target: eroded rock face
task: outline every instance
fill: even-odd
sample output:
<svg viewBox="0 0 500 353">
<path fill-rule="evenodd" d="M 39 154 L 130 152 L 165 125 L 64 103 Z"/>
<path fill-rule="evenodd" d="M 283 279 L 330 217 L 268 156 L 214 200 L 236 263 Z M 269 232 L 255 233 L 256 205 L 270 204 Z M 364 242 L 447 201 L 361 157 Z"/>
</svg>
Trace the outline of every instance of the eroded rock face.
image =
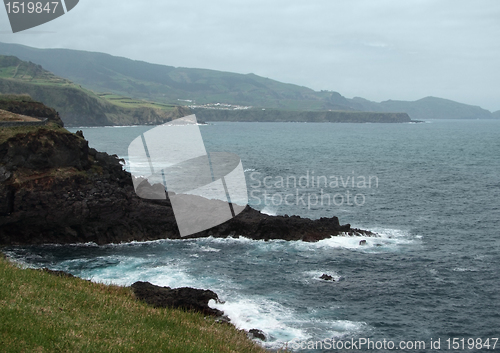
<svg viewBox="0 0 500 353">
<path fill-rule="evenodd" d="M 0 244 L 8 245 L 25 244 L 93 242 L 100 244 L 173 238 L 180 238 L 170 200 L 149 200 L 139 198 L 134 191 L 131 175 L 123 170 L 119 158 L 88 148 L 88 143 L 82 137 L 67 132 L 41 128 L 34 132 L 17 135 L 0 144 Z M 337 217 L 312 220 L 294 216 L 271 216 L 263 214 L 247 206 L 245 210 L 234 218 L 218 226 L 189 236 L 188 238 L 241 236 L 264 240 L 275 239 L 316 241 L 343 233 L 368 236 L 372 233 L 340 224 Z"/>
<path fill-rule="evenodd" d="M 30 171 L 32 174 L 50 169 L 59 168 L 73 167 L 79 170 L 86 170 L 90 168 L 91 164 L 89 157 L 89 151 L 88 142 L 74 134 L 61 132 L 49 129 L 41 128 L 36 132 L 21 134 L 13 137 L 0 145 L 0 169 L 10 171 L 22 168 Z"/>
<path fill-rule="evenodd" d="M 15 139 L 24 143 L 19 144 L 8 141 L 5 146 L 0 146 L 0 163 L 12 174 L 6 182 L 0 183 L 0 244 L 25 244 L 58 243 L 93 242 L 100 244 L 138 240 L 149 240 L 172 237 L 179 237 L 173 213 L 168 201 L 157 202 L 141 199 L 135 195 L 130 174 L 124 172 L 118 158 L 88 148 L 85 140 L 75 137 L 67 150 L 64 144 L 58 144 L 58 137 L 42 143 L 35 144 L 39 149 L 25 148 L 31 145 L 23 139 Z M 35 159 L 30 157 L 33 153 L 39 156 Z M 41 133 L 47 138 L 53 135 Z"/>
<path fill-rule="evenodd" d="M 210 290 L 197 289 L 188 287 L 177 288 L 173 289 L 169 287 L 162 287 L 154 285 L 148 282 L 135 282 L 131 287 L 137 299 L 155 307 L 159 307 L 178 308 L 200 312 L 206 315 L 218 316 L 222 316 L 224 312 L 209 307 L 207 303 L 211 300 L 219 302 L 218 294 Z"/>
</svg>

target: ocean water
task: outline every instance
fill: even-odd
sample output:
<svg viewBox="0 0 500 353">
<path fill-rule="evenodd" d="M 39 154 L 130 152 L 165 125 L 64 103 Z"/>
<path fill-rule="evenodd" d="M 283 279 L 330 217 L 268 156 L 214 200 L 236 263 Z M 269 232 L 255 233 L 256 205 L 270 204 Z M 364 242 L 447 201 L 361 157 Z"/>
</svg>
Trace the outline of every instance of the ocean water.
<svg viewBox="0 0 500 353">
<path fill-rule="evenodd" d="M 250 205 L 269 214 L 284 214 L 315 218 L 337 215 L 341 223 L 378 232 L 375 238 L 336 237 L 315 243 L 276 241 L 254 241 L 247 238 L 171 240 L 98 246 L 94 244 L 54 245 L 8 248 L 11 257 L 29 266 L 63 270 L 93 281 L 129 285 L 139 280 L 170 287 L 189 286 L 214 290 L 225 303 L 211 305 L 224 311 L 236 326 L 245 329 L 261 329 L 268 339 L 261 344 L 270 349 L 289 348 L 295 351 L 328 352 L 333 338 L 338 342 L 372 342 L 373 346 L 363 345 L 360 350 L 391 351 L 382 347 L 383 340 L 395 342 L 395 350 L 403 340 L 408 351 L 437 352 L 437 341 L 443 351 L 491 351 L 500 331 L 500 120 L 435 120 L 420 124 L 233 123 L 214 123 L 199 126 L 208 152 L 224 151 L 239 154 L 245 170 Z M 127 146 L 134 138 L 151 127 L 80 128 L 92 147 L 127 158 Z M 318 279 L 324 273 L 334 276 L 335 282 Z"/>
</svg>

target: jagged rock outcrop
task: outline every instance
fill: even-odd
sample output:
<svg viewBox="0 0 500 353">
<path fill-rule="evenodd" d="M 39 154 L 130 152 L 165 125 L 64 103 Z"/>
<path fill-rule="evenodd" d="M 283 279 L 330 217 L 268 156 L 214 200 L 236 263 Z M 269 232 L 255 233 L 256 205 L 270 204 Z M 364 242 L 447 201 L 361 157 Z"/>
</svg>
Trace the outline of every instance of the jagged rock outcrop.
<svg viewBox="0 0 500 353">
<path fill-rule="evenodd" d="M 187 310 L 191 310 L 202 313 L 206 315 L 217 316 L 222 316 L 223 312 L 217 309 L 211 308 L 208 306 L 208 302 L 212 300 L 220 302 L 217 294 L 210 290 L 197 289 L 188 287 L 177 288 L 163 287 L 157 286 L 147 282 L 142 282 L 138 281 L 131 285 L 133 291 L 136 298 L 147 303 L 155 307 L 159 307 L 178 308 Z"/>
<path fill-rule="evenodd" d="M 135 193 L 130 173 L 124 171 L 118 158 L 88 147 L 88 142 L 82 137 L 62 129 L 43 128 L 32 132 L 15 135 L 0 143 L 0 244 L 28 244 L 93 242 L 100 244 L 150 240 L 168 238 L 180 238 L 170 200 L 148 200 L 140 198 Z M 351 228 L 349 224 L 341 226 L 337 217 L 312 220 L 294 216 L 271 216 L 263 214 L 247 206 L 244 211 L 229 221 L 205 231 L 194 234 L 189 237 L 212 237 L 242 236 L 261 240 L 277 239 L 315 241 L 342 233 L 370 236 L 370 232 Z"/>
<path fill-rule="evenodd" d="M 322 276 L 318 277 L 321 279 L 327 281 L 333 281 L 334 283 L 335 279 L 333 277 L 333 276 L 326 274 L 322 274 Z"/>
<path fill-rule="evenodd" d="M 258 329 L 250 329 L 248 332 L 248 337 L 251 339 L 258 339 L 262 341 L 266 341 L 266 337 L 264 332 L 262 330 Z"/>
</svg>

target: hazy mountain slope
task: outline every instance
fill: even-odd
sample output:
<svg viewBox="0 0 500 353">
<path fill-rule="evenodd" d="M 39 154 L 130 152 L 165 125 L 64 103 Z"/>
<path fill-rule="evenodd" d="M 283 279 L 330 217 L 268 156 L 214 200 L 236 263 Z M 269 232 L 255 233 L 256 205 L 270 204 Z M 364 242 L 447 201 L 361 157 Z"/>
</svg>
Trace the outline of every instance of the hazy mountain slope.
<svg viewBox="0 0 500 353">
<path fill-rule="evenodd" d="M 472 119 L 493 118 L 492 113 L 477 106 L 472 106 L 440 98 L 428 97 L 415 101 L 398 101 L 390 100 L 379 103 L 360 98 L 347 99 L 337 92 L 329 91 L 317 92 L 309 88 L 291 84 L 287 84 L 252 74 L 245 75 L 204 69 L 178 68 L 170 66 L 153 64 L 100 53 L 63 49 L 38 49 L 20 45 L 0 43 L 0 54 L 14 55 L 24 60 L 29 60 L 41 65 L 58 75 L 71 80 L 86 88 L 101 92 L 110 92 L 122 95 L 170 104 L 197 105 L 216 102 L 249 106 L 289 110 L 318 111 L 336 110 L 345 111 L 405 112 L 413 119 L 419 120 L 432 119 Z"/>
<path fill-rule="evenodd" d="M 357 105 L 356 107 L 361 110 L 384 112 L 405 112 L 409 114 L 411 118 L 416 120 L 437 119 L 484 119 L 493 118 L 491 112 L 480 107 L 468 105 L 445 99 L 433 97 L 428 97 L 415 101 L 404 101 L 390 100 L 379 103 L 372 102 L 362 98 L 357 97 L 351 100 Z"/>
<path fill-rule="evenodd" d="M 85 90 L 69 81 L 61 78 L 45 70 L 39 65 L 24 61 L 12 56 L 0 56 L 0 93 L 14 94 L 27 94 L 58 109 L 66 124 L 70 126 L 98 126 L 107 125 L 158 124 L 173 118 L 191 114 L 191 109 L 184 107 L 172 107 L 149 102 L 139 101 L 109 94 L 98 94 Z M 411 121 L 407 113 L 374 113 L 343 111 L 314 111 L 267 110 L 259 108 L 255 109 L 224 110 L 218 109 L 199 109 L 196 113 L 201 120 L 256 121 L 313 121 L 346 122 L 389 122 L 394 123 Z"/>
<path fill-rule="evenodd" d="M 380 106 L 386 111 L 405 111 L 414 119 L 424 120 L 427 119 L 477 119 L 492 118 L 491 112 L 488 111 L 477 106 L 473 106 L 460 103 L 445 99 L 433 97 L 427 97 L 413 102 L 395 101 L 385 101 L 380 103 Z"/>
<path fill-rule="evenodd" d="M 160 102 L 176 103 L 180 100 L 192 100 L 199 104 L 217 102 L 264 107 L 272 107 L 284 109 L 300 109 L 307 110 L 336 109 L 353 110 L 347 106 L 339 106 L 328 99 L 333 92 L 319 93 L 305 87 L 283 83 L 251 74 L 246 75 L 202 69 L 177 68 L 169 66 L 153 64 L 99 53 L 62 49 L 37 49 L 19 45 L 0 43 L 0 54 L 17 56 L 23 60 L 29 60 L 41 65 L 55 74 L 69 79 L 90 89 L 103 92 L 112 92 Z"/>
<path fill-rule="evenodd" d="M 0 93 L 7 94 L 28 94 L 34 99 L 56 109 L 66 125 L 71 126 L 85 125 L 90 126 L 137 124 L 160 123 L 188 113 L 184 108 L 162 106 L 157 108 L 153 108 L 139 104 L 134 107 L 124 107 L 114 104 L 83 88 L 44 69 L 39 65 L 24 61 L 12 56 L 0 56 Z"/>
</svg>

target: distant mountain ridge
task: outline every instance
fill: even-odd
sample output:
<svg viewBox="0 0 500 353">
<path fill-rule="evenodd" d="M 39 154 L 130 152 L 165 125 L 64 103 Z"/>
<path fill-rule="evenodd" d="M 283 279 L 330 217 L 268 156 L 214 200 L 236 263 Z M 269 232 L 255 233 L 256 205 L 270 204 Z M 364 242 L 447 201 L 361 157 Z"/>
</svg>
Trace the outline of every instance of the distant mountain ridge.
<svg viewBox="0 0 500 353">
<path fill-rule="evenodd" d="M 179 68 L 112 56 L 108 54 L 66 49 L 40 49 L 14 44 L 0 43 L 0 54 L 16 56 L 23 60 L 29 60 L 60 76 L 70 80 L 86 88 L 99 92 L 108 92 L 168 104 L 201 105 L 209 103 L 223 103 L 284 110 L 307 111 L 328 111 L 405 112 L 413 119 L 421 120 L 432 119 L 475 119 L 498 118 L 500 114 L 494 114 L 482 108 L 435 97 L 428 97 L 415 101 L 398 101 L 390 100 L 379 103 L 357 97 L 352 99 L 345 98 L 337 92 L 329 91 L 315 91 L 309 88 L 291 84 L 287 84 L 252 74 L 239 74 L 203 69 Z"/>
<path fill-rule="evenodd" d="M 381 111 L 399 111 L 408 113 L 414 119 L 418 119 L 422 120 L 429 119 L 489 119 L 493 118 L 492 113 L 487 110 L 477 106 L 468 105 L 450 100 L 434 97 L 427 97 L 414 101 L 402 101 L 392 100 L 384 101 L 380 103 L 376 103 L 364 100 L 361 98 L 354 98 L 353 100 L 359 103 L 361 108 L 366 110 Z"/>
<path fill-rule="evenodd" d="M 152 124 L 157 125 L 195 112 L 202 121 L 292 121 L 315 122 L 340 122 L 363 123 L 367 122 L 386 123 L 397 123 L 412 122 L 407 113 L 358 112 L 354 111 L 298 111 L 282 110 L 248 109 L 227 110 L 227 105 L 213 105 L 213 107 L 222 107 L 226 109 L 193 109 L 182 106 L 173 106 L 123 97 L 107 93 L 96 93 L 86 90 L 79 86 L 46 70 L 42 66 L 29 62 L 23 61 L 14 56 L 6 56 L 0 55 L 0 98 L 7 98 L 16 93 L 20 97 L 32 97 L 53 107 L 59 111 L 64 122 L 70 126 L 90 126 Z"/>
<path fill-rule="evenodd" d="M 188 114 L 190 110 L 184 107 L 166 106 L 149 106 L 145 103 L 140 102 L 134 106 L 121 106 L 103 98 L 77 85 L 66 79 L 57 76 L 38 65 L 31 62 L 25 62 L 13 56 L 6 56 L 0 55 L 0 94 L 27 94 L 35 100 L 42 102 L 58 111 L 67 126 L 96 126 L 142 124 L 156 124 L 165 122 Z M 135 103 L 129 99 L 126 103 Z"/>
<path fill-rule="evenodd" d="M 21 59 L 39 64 L 56 75 L 66 78 L 87 88 L 99 92 L 110 92 L 163 103 L 178 104 L 186 100 L 195 101 L 200 104 L 221 102 L 234 104 L 297 110 L 326 110 L 331 109 L 354 110 L 348 107 L 339 106 L 328 101 L 328 93 L 320 94 L 308 88 L 287 84 L 250 74 L 246 75 L 201 69 L 178 68 L 132 60 L 107 54 L 63 49 L 37 49 L 19 45 L 0 43 L 0 55 L 13 55 Z"/>
</svg>

